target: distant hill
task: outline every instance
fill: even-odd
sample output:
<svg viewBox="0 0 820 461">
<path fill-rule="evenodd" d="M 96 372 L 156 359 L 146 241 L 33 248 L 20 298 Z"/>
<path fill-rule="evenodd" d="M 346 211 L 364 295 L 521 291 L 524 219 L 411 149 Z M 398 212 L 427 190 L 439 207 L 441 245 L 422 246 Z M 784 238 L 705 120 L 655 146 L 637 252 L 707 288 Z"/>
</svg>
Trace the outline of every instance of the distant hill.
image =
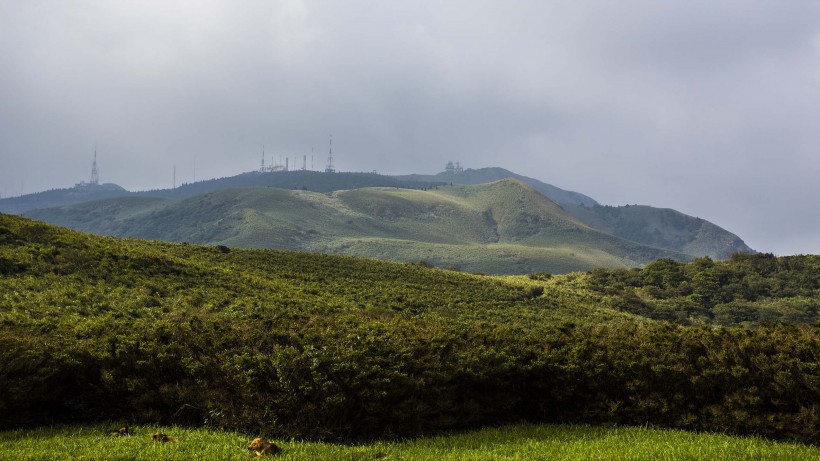
<svg viewBox="0 0 820 461">
<path fill-rule="evenodd" d="M 30 215 L 33 209 L 50 208 L 111 198 L 128 197 L 181 200 L 220 190 L 253 187 L 264 187 L 327 193 L 371 187 L 384 187 L 422 190 L 443 185 L 468 185 L 483 184 L 507 178 L 518 179 L 555 202 L 576 219 L 587 226 L 634 242 L 696 257 L 703 256 L 724 259 L 734 252 L 747 252 L 752 251 L 739 237 L 709 222 L 671 210 L 644 206 L 604 207 L 586 195 L 561 189 L 552 185 L 499 168 L 484 168 L 432 175 L 385 176 L 372 173 L 326 173 L 311 171 L 267 172 L 251 172 L 229 177 L 186 184 L 176 188 L 137 192 L 130 192 L 116 185 L 86 186 L 48 191 L 14 198 L 0 200 L 0 212 Z M 51 210 L 37 215 L 47 220 L 53 220 L 78 229 L 100 233 L 113 233 L 112 226 L 121 225 L 123 219 L 116 214 L 106 214 L 96 203 L 69 210 Z M 128 212 L 137 213 L 160 203 L 148 201 L 126 201 Z"/>
<path fill-rule="evenodd" d="M 338 191 L 331 194 L 273 188 L 249 188 L 220 190 L 178 201 L 143 197 L 127 197 L 27 213 L 33 218 L 98 234 L 182 242 L 217 244 L 235 247 L 291 249 L 335 253 L 400 261 L 424 261 L 440 267 L 454 266 L 472 272 L 498 273 L 565 272 L 588 270 L 597 267 L 634 267 L 662 257 L 685 260 L 684 254 L 645 246 L 589 228 L 531 187 L 517 180 L 508 179 L 488 184 L 437 186 L 424 190 L 393 188 L 372 188 Z"/>
<path fill-rule="evenodd" d="M 754 252 L 739 237 L 706 220 L 689 216 L 674 210 L 635 205 L 629 205 L 616 207 L 595 205 L 591 207 L 565 204 L 564 209 L 578 220 L 591 227 L 629 240 L 656 247 L 668 249 L 695 256 L 707 256 L 717 259 L 727 259 L 732 253 L 741 252 L 745 253 Z"/>
<path fill-rule="evenodd" d="M 434 175 L 414 175 L 400 176 L 398 178 L 459 184 L 475 184 L 494 181 L 506 178 L 515 178 L 524 182 L 559 204 L 570 214 L 588 226 L 641 244 L 683 253 L 694 257 L 707 256 L 719 259 L 726 259 L 734 252 L 754 252 L 738 236 L 710 222 L 681 213 L 671 209 L 656 208 L 648 206 L 622 206 L 618 207 L 602 206 L 595 200 L 583 194 L 564 190 L 552 185 L 499 168 L 483 168 L 481 169 L 467 169 L 459 173 L 444 172 Z"/>
<path fill-rule="evenodd" d="M 185 184 L 173 189 L 161 189 L 137 192 L 131 192 L 115 184 L 91 185 L 79 185 L 73 188 L 58 189 L 0 200 L 0 212 L 14 214 L 23 214 L 33 209 L 54 207 L 116 197 L 137 196 L 173 199 L 183 199 L 218 190 L 248 187 L 272 187 L 286 189 L 295 189 L 326 193 L 338 190 L 368 187 L 397 187 L 421 189 L 444 183 L 400 178 L 372 173 L 350 173 L 342 172 L 330 174 L 313 171 L 283 171 L 281 172 L 249 172 L 230 177 L 220 178 Z"/>
<path fill-rule="evenodd" d="M 9 198 L 0 199 L 0 212 L 11 214 L 22 214 L 30 210 L 40 208 L 47 208 L 109 198 L 126 196 L 132 193 L 115 184 L 107 183 L 100 185 L 83 184 L 70 188 L 56 189 Z"/>
<path fill-rule="evenodd" d="M 256 187 L 272 187 L 286 189 L 294 189 L 325 193 L 340 190 L 368 187 L 385 187 L 422 188 L 431 187 L 430 181 L 425 181 L 382 175 L 375 173 L 339 172 L 330 174 L 322 172 L 297 170 L 295 171 L 265 172 L 252 172 L 244 173 L 234 176 L 207 180 L 183 185 L 174 189 L 166 189 L 142 192 L 137 194 L 148 196 L 175 199 L 187 198 L 213 191 L 231 188 Z M 445 184 L 442 180 L 437 184 Z"/>
<path fill-rule="evenodd" d="M 395 177 L 405 180 L 459 184 L 477 184 L 486 183 L 508 178 L 515 178 L 525 183 L 557 203 L 562 204 L 574 204 L 588 206 L 593 206 L 599 204 L 595 200 L 578 192 L 568 191 L 532 178 L 520 175 L 505 169 L 495 167 L 476 169 L 467 169 L 457 173 L 444 172 L 434 175 L 426 175 L 414 174 Z"/>
</svg>

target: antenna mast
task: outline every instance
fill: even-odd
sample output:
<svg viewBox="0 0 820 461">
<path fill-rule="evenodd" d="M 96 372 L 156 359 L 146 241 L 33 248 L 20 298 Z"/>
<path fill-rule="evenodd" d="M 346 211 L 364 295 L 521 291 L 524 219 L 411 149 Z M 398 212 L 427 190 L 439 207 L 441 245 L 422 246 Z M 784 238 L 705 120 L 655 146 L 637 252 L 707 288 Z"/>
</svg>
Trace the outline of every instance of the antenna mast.
<svg viewBox="0 0 820 461">
<path fill-rule="evenodd" d="M 95 142 L 94 158 L 92 166 L 92 170 L 91 177 L 89 184 L 92 185 L 99 185 L 99 179 L 97 163 L 97 146 Z"/>
<path fill-rule="evenodd" d="M 334 167 L 333 166 L 332 145 L 332 135 L 330 135 L 329 148 L 328 164 L 326 169 L 325 172 L 328 173 L 334 173 L 335 171 Z"/>
</svg>

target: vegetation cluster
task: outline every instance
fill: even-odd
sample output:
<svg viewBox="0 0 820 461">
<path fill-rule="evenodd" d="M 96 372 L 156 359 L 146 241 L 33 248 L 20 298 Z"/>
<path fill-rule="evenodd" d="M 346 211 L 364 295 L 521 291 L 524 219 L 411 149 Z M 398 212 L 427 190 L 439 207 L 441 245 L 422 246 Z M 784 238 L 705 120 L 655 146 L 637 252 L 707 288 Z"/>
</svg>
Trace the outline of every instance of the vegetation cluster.
<svg viewBox="0 0 820 461">
<path fill-rule="evenodd" d="M 0 390 L 0 429 L 49 423 L 115 420 L 146 423 L 206 425 L 274 436 L 334 440 L 417 435 L 517 421 L 643 424 L 818 442 L 820 423 L 820 330 L 816 324 L 758 324 L 719 326 L 662 321 L 655 307 L 682 297 L 700 309 L 715 309 L 728 303 L 794 306 L 798 299 L 816 303 L 817 257 L 771 258 L 764 256 L 738 257 L 724 264 L 700 259 L 686 265 L 662 260 L 639 271 L 599 271 L 558 276 L 488 277 L 402 264 L 320 254 L 141 241 L 86 235 L 17 217 L 0 215 Z M 724 273 L 736 274 L 746 266 L 743 278 L 722 278 Z M 716 285 L 700 282 L 714 271 Z M 734 295 L 748 288 L 749 299 Z"/>
<path fill-rule="evenodd" d="M 675 321 L 683 324 L 702 323 L 728 326 L 739 325 L 753 326 L 762 323 L 782 323 L 795 325 L 820 322 L 820 257 L 801 255 L 789 257 L 776 257 L 771 254 L 755 254 L 735 253 L 726 261 L 714 261 L 709 258 L 699 258 L 686 265 L 666 258 L 655 261 L 641 269 L 592 271 L 588 284 L 591 289 L 605 295 L 611 304 L 624 311 L 655 319 Z"/>
</svg>

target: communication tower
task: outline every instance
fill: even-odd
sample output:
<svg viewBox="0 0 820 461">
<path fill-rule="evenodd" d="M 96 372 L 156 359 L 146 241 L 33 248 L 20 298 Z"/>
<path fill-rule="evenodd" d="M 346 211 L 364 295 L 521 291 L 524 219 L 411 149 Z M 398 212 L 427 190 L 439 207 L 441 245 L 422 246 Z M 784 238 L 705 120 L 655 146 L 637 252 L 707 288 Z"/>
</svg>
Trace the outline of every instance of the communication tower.
<svg viewBox="0 0 820 461">
<path fill-rule="evenodd" d="M 335 170 L 333 165 L 332 144 L 332 134 L 330 137 L 329 150 L 328 163 L 325 172 L 328 173 L 335 173 Z"/>
<path fill-rule="evenodd" d="M 89 184 L 92 185 L 99 185 L 99 177 L 97 163 L 97 148 L 95 143 L 94 161 L 93 159 L 91 178 Z"/>
</svg>

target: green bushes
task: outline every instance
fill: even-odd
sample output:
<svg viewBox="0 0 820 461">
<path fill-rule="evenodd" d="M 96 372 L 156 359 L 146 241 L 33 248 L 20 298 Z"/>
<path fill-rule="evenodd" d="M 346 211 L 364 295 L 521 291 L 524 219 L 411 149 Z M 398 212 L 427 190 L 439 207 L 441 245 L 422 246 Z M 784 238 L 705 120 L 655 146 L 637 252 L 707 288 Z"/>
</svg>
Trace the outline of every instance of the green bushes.
<svg viewBox="0 0 820 461">
<path fill-rule="evenodd" d="M 818 300 L 811 290 L 816 259 L 742 258 L 729 265 L 703 260 L 685 266 L 663 260 L 643 270 L 609 271 L 510 281 L 399 264 L 302 253 L 236 250 L 89 237 L 0 214 L 0 259 L 25 269 L 0 275 L 0 428 L 67 421 L 124 420 L 136 422 L 206 424 L 282 436 L 335 439 L 407 436 L 514 421 L 653 424 L 699 430 L 757 434 L 816 442 L 820 411 L 820 327 L 772 325 L 756 328 L 688 327 L 620 314 L 607 306 L 677 321 L 700 317 L 733 321 L 753 307 L 757 322 L 769 312 L 783 315 L 786 302 L 794 316 L 818 311 Z M 691 300 L 696 291 L 722 301 L 726 287 L 739 280 L 741 287 L 765 286 L 769 294 L 754 301 L 736 298 L 711 307 Z M 717 289 L 707 293 L 694 285 L 697 273 L 716 270 Z M 733 275 L 743 263 L 755 269 L 739 279 Z M 781 300 L 770 293 L 801 295 Z"/>
<path fill-rule="evenodd" d="M 359 313 L 290 320 L 265 315 L 254 323 L 194 317 L 187 322 L 120 322 L 82 333 L 67 323 L 56 325 L 46 341 L 35 324 L 19 330 L 15 337 L 3 330 L 0 381 L 6 391 L 0 398 L 0 425 L 6 427 L 66 420 L 122 419 L 171 423 L 209 424 L 287 436 L 334 439 L 404 436 L 514 421 L 645 424 L 816 441 L 820 401 L 820 333 L 817 328 L 769 327 L 756 330 L 625 324 L 536 329 L 470 324 L 441 318 L 377 320 Z"/>
<path fill-rule="evenodd" d="M 683 324 L 710 323 L 729 326 L 768 323 L 802 324 L 820 321 L 817 301 L 820 297 L 820 256 L 804 256 L 776 257 L 770 254 L 751 254 L 737 253 L 727 261 L 713 261 L 708 258 L 699 258 L 687 264 L 664 259 L 649 264 L 642 269 L 622 270 L 597 269 L 589 273 L 587 287 L 596 292 L 612 297 L 611 302 L 618 309 L 655 319 L 675 321 Z"/>
</svg>

